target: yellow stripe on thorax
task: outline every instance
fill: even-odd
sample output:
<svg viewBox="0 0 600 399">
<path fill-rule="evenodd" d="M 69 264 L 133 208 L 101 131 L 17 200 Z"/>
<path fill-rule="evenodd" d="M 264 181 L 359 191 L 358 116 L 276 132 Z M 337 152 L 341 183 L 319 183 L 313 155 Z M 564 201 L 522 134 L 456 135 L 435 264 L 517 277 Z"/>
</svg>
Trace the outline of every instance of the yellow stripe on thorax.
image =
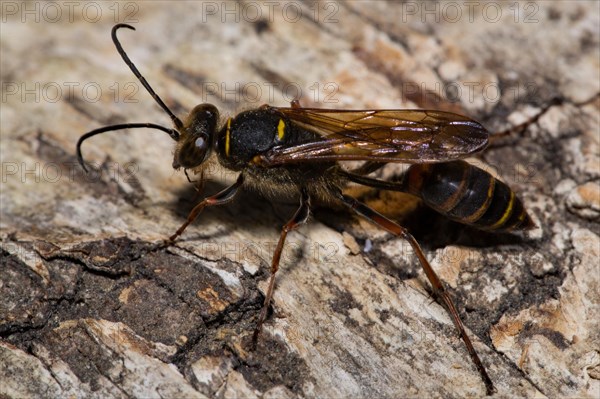
<svg viewBox="0 0 600 399">
<path fill-rule="evenodd" d="M 277 129 L 278 129 L 278 140 L 281 141 L 282 141 L 285 135 L 285 128 L 286 126 L 284 121 L 282 120 L 284 119 L 280 119 L 279 122 Z"/>
<path fill-rule="evenodd" d="M 228 156 L 229 156 L 230 148 L 230 128 L 232 119 L 228 117 L 227 124 L 225 142 L 225 155 Z"/>
</svg>

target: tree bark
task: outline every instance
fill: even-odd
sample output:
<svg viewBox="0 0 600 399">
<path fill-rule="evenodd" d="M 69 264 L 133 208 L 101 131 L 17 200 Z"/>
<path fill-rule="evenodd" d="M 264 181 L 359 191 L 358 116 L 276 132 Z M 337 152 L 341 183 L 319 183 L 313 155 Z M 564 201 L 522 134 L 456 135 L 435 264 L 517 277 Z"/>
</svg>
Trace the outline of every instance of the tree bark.
<svg viewBox="0 0 600 399">
<path fill-rule="evenodd" d="M 524 202 L 537 227 L 524 236 L 485 233 L 448 221 L 404 194 L 349 186 L 348 192 L 407 227 L 423 246 L 429 260 L 449 288 L 472 339 L 501 396 L 596 397 L 600 396 L 600 276 L 598 265 L 600 247 L 599 68 L 600 14 L 594 2 L 438 3 L 346 2 L 234 3 L 204 2 L 93 3 L 72 7 L 59 3 L 2 3 L 2 155 L 0 305 L 0 397 L 251 397 L 274 398 L 319 397 L 482 397 L 486 390 L 445 310 L 431 295 L 431 289 L 409 245 L 340 209 L 317 205 L 309 224 L 288 235 L 270 313 L 254 351 L 249 342 L 264 299 L 272 254 L 282 228 L 297 207 L 296 199 L 270 201 L 247 189 L 231 205 L 206 209 L 173 246 L 163 245 L 199 200 L 233 182 L 237 173 L 210 166 L 204 176 L 210 181 L 200 190 L 171 168 L 172 142 L 164 133 L 143 129 L 107 133 L 84 142 L 83 154 L 92 171 L 86 175 L 77 163 L 74 146 L 81 133 L 104 125 L 131 122 L 171 123 L 122 61 L 110 39 L 110 28 L 117 22 L 131 23 L 138 31 L 119 30 L 122 46 L 158 94 L 177 115 L 186 115 L 197 103 L 213 102 L 225 116 L 266 103 L 282 107 L 299 97 L 301 105 L 343 109 L 428 108 L 457 112 L 480 120 L 495 135 L 487 150 L 472 160 L 509 184 Z M 404 166 L 390 165 L 377 172 L 378 178 L 397 178 Z"/>
</svg>

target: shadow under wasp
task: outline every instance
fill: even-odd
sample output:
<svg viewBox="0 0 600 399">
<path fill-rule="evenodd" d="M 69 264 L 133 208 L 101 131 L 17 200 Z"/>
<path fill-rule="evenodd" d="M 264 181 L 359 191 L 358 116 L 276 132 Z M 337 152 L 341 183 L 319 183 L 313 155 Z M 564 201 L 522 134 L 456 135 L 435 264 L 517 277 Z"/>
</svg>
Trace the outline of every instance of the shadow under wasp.
<svg viewBox="0 0 600 399">
<path fill-rule="evenodd" d="M 116 35 L 120 28 L 136 29 L 126 24 L 117 24 L 111 29 L 112 40 L 124 61 L 154 99 L 173 121 L 174 129 L 151 123 L 128 123 L 106 126 L 91 131 L 78 138 L 77 155 L 82 168 L 87 171 L 81 152 L 81 144 L 88 138 L 109 131 L 133 128 L 149 128 L 164 131 L 176 142 L 172 168 L 200 172 L 213 155 L 223 167 L 240 173 L 235 183 L 216 194 L 205 198 L 194 207 L 181 227 L 168 240 L 175 241 L 206 207 L 221 205 L 231 202 L 243 186 L 268 194 L 294 195 L 301 200 L 298 209 L 283 227 L 272 259 L 269 284 L 253 336 L 255 344 L 265 320 L 274 289 L 275 279 L 287 234 L 308 221 L 312 200 L 341 204 L 372 223 L 409 242 L 435 292 L 447 310 L 485 384 L 487 393 L 492 394 L 495 388 L 472 344 L 450 295 L 430 264 L 415 238 L 403 227 L 341 191 L 350 182 L 385 190 L 401 191 L 417 196 L 427 205 L 450 219 L 484 230 L 510 232 L 529 229 L 534 226 L 522 203 L 508 186 L 485 171 L 460 159 L 483 149 L 488 143 L 489 133 L 477 121 L 452 113 L 429 110 L 342 110 L 303 108 L 296 99 L 289 108 L 264 105 L 256 109 L 246 111 L 226 120 L 219 130 L 219 112 L 213 104 L 201 104 L 195 107 L 183 121 L 173 114 L 144 78 L 126 54 Z M 412 164 L 398 181 L 387 181 L 367 176 L 391 162 Z M 339 161 L 365 161 L 362 165 L 350 171 L 342 167 Z"/>
</svg>

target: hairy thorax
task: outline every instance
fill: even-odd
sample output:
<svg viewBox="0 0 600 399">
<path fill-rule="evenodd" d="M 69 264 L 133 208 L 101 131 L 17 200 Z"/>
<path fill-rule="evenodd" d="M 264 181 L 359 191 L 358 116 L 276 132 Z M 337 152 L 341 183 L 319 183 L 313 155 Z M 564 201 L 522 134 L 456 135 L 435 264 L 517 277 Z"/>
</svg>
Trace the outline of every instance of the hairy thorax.
<svg viewBox="0 0 600 399">
<path fill-rule="evenodd" d="M 278 167 L 266 168 L 258 166 L 249 166 L 244 171 L 245 180 L 244 185 L 270 199 L 287 199 L 300 197 L 302 189 L 306 190 L 310 197 L 320 202 L 329 204 L 336 202 L 334 194 L 343 189 L 345 182 L 335 171 L 340 167 L 333 162 L 320 165 L 289 165 Z"/>
</svg>

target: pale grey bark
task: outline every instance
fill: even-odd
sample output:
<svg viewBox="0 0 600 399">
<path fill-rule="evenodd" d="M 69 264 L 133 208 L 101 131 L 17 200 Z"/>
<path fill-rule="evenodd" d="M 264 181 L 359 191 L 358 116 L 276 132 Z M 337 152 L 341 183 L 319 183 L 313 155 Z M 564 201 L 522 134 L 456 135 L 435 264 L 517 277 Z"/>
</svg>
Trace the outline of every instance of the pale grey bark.
<svg viewBox="0 0 600 399">
<path fill-rule="evenodd" d="M 432 108 L 450 110 L 479 119 L 494 133 L 519 124 L 559 98 L 535 123 L 495 142 L 478 160 L 516 189 L 539 227 L 524 238 L 488 235 L 447 222 L 403 195 L 355 188 L 347 191 L 415 231 L 434 267 L 449 287 L 478 350 L 501 396 L 596 397 L 600 394 L 599 289 L 600 214 L 599 105 L 599 13 L 595 2 L 520 2 L 465 5 L 349 1 L 340 3 L 293 2 L 262 6 L 263 19 L 253 23 L 256 2 L 234 3 L 206 2 L 96 3 L 102 17 L 95 23 L 92 6 L 61 7 L 60 19 L 45 3 L 2 3 L 1 215 L 2 261 L 0 276 L 0 397 L 388 397 L 472 397 L 484 395 L 485 389 L 444 309 L 431 298 L 429 286 L 407 244 L 340 210 L 317 209 L 309 225 L 289 235 L 270 315 L 255 351 L 249 351 L 248 342 L 263 299 L 270 260 L 281 227 L 294 212 L 295 202 L 271 203 L 249 192 L 224 209 L 208 209 L 173 248 L 159 246 L 180 225 L 200 196 L 181 174 L 171 170 L 172 142 L 163 133 L 151 131 L 112 132 L 85 143 L 84 156 L 101 170 L 87 177 L 75 163 L 75 142 L 84 131 L 115 122 L 170 122 L 122 62 L 109 37 L 114 22 L 135 22 L 137 31 L 119 31 L 124 48 L 166 103 L 181 115 L 205 100 L 216 104 L 224 115 L 266 103 L 283 106 L 302 88 L 301 105 L 337 108 Z M 210 168 L 205 193 L 215 192 L 236 176 Z M 400 173 L 399 166 L 383 169 L 381 178 Z"/>
</svg>

